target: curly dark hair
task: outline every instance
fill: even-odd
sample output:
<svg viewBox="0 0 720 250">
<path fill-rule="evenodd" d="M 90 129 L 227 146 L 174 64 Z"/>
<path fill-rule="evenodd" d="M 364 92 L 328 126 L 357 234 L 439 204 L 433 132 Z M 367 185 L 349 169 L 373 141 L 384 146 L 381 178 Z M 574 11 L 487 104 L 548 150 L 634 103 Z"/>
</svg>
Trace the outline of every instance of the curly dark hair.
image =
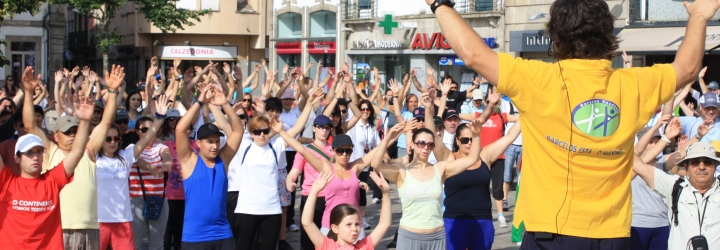
<svg viewBox="0 0 720 250">
<path fill-rule="evenodd" d="M 547 30 L 551 39 L 555 45 L 555 54 L 559 60 L 566 59 L 602 59 L 611 60 L 615 57 L 615 52 L 619 47 L 619 41 L 614 34 L 614 18 L 610 11 L 606 2 L 602 0 L 557 0 L 552 5 L 550 11 L 550 19 L 547 25 Z"/>
</svg>

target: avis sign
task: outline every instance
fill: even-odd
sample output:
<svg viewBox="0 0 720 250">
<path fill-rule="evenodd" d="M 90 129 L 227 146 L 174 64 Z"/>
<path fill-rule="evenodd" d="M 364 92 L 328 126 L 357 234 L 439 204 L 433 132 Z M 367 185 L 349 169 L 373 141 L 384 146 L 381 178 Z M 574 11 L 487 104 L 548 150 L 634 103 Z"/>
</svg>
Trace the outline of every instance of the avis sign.
<svg viewBox="0 0 720 250">
<path fill-rule="evenodd" d="M 447 50 L 451 49 L 449 44 L 445 40 L 444 34 L 437 32 L 430 35 L 426 33 L 417 33 L 411 44 L 411 49 L 413 50 L 420 49 L 424 50 L 439 49 L 443 49 Z"/>
</svg>

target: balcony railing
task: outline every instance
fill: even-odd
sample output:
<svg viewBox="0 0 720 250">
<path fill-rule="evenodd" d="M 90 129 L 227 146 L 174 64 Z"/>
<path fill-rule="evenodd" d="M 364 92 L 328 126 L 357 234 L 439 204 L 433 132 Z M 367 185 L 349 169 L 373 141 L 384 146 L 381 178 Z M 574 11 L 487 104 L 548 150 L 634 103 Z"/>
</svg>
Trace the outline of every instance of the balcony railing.
<svg viewBox="0 0 720 250">
<path fill-rule="evenodd" d="M 467 13 L 478 12 L 491 11 L 496 10 L 495 5 L 497 0 L 457 0 L 454 8 L 460 13 Z"/>
<path fill-rule="evenodd" d="M 374 19 L 377 15 L 376 5 L 378 1 L 384 1 L 382 0 L 355 0 L 353 3 L 348 0 L 342 1 L 343 11 L 342 15 L 344 20 L 369 19 Z M 501 0 L 455 0 L 455 9 L 460 13 L 468 13 L 492 11 L 499 10 L 499 4 Z M 393 1 L 391 0 L 383 0 L 386 1 Z"/>
<path fill-rule="evenodd" d="M 343 7 L 344 7 L 343 14 L 343 19 L 371 19 L 376 17 L 375 4 L 376 0 L 365 0 L 351 3 L 347 2 L 344 2 Z"/>
<path fill-rule="evenodd" d="M 71 46 L 94 46 L 95 42 L 94 41 L 95 39 L 93 34 L 89 31 L 81 31 L 79 32 L 70 32 L 68 36 L 68 45 Z"/>
</svg>

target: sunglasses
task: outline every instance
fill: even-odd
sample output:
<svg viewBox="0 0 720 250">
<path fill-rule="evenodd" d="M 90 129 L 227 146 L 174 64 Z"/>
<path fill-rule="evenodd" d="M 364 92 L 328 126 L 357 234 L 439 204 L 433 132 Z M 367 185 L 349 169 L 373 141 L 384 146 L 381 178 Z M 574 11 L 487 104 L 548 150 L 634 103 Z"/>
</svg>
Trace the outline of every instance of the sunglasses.
<svg viewBox="0 0 720 250">
<path fill-rule="evenodd" d="M 698 165 L 702 162 L 705 166 L 715 166 L 715 162 L 713 160 L 709 159 L 693 159 L 689 161 L 690 166 L 691 165 Z"/>
<path fill-rule="evenodd" d="M 237 114 L 239 118 L 240 119 L 244 120 L 248 118 L 246 114 Z"/>
<path fill-rule="evenodd" d="M 346 108 L 345 110 L 340 109 L 342 110 L 338 111 L 342 114 L 346 114 L 347 112 Z"/>
<path fill-rule="evenodd" d="M 333 128 L 330 126 L 314 126 L 317 128 L 321 130 L 329 131 Z"/>
<path fill-rule="evenodd" d="M 105 138 L 105 142 L 109 143 L 120 142 L 121 138 L 122 137 L 117 136 L 111 137 L 109 136 Z"/>
<path fill-rule="evenodd" d="M 94 109 L 93 114 L 98 115 L 96 114 L 100 114 L 104 111 L 102 110 L 95 110 Z"/>
<path fill-rule="evenodd" d="M 334 150 L 337 156 L 338 155 L 351 155 L 353 153 L 353 149 L 351 148 L 339 148 Z"/>
<path fill-rule="evenodd" d="M 248 103 L 252 101 L 252 99 L 242 99 L 242 102 L 248 102 Z"/>
<path fill-rule="evenodd" d="M 146 133 L 149 129 L 149 127 L 142 127 L 138 129 L 140 130 L 139 131 L 143 133 Z"/>
<path fill-rule="evenodd" d="M 360 108 L 360 111 L 370 111 L 370 108 Z"/>
<path fill-rule="evenodd" d="M 258 136 L 262 134 L 268 135 L 270 133 L 270 129 L 268 128 L 266 129 L 257 129 L 252 131 L 252 134 Z"/>
<path fill-rule="evenodd" d="M 472 138 L 470 137 L 461 137 L 459 138 L 458 138 L 460 142 L 460 143 L 464 145 L 469 143 L 472 142 Z"/>
<path fill-rule="evenodd" d="M 433 150 L 435 146 L 435 143 L 433 142 L 426 142 L 422 140 L 415 142 L 415 144 L 420 148 L 425 148 L 429 150 Z"/>
<path fill-rule="evenodd" d="M 63 132 L 61 133 L 67 136 L 74 136 L 77 132 L 77 128 L 73 128 L 65 132 Z"/>
<path fill-rule="evenodd" d="M 125 120 L 126 119 L 118 121 L 114 122 L 117 124 L 127 125 L 129 122 L 129 120 Z"/>
</svg>

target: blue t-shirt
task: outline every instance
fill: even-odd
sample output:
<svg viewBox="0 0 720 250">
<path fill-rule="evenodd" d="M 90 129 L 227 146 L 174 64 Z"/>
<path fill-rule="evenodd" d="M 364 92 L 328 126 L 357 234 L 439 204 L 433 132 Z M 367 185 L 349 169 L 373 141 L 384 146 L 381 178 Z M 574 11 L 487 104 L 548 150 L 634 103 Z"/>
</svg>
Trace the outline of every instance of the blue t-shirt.
<svg viewBox="0 0 720 250">
<path fill-rule="evenodd" d="M 397 143 L 397 147 L 400 148 L 407 148 L 406 144 L 406 140 L 405 133 L 402 133 L 398 138 Z M 404 118 L 402 119 L 406 121 L 413 119 L 413 113 L 409 111 L 405 108 L 404 107 L 400 115 Z M 402 121 L 397 121 L 400 122 Z"/>
<path fill-rule="evenodd" d="M 228 185 L 228 180 L 225 170 L 225 166 L 221 158 L 217 156 L 214 168 L 209 168 L 199 156 L 195 167 L 189 178 L 185 179 L 183 182 L 185 197 L 185 210 L 184 223 L 182 237 L 182 242 L 202 242 L 228 239 L 233 237 L 230 225 L 227 218 L 227 209 L 226 204 Z"/>
<path fill-rule="evenodd" d="M 694 137 L 697 133 L 698 128 L 703 122 L 702 117 L 682 116 L 684 117 L 679 117 L 682 126 L 681 130 L 681 134 L 687 135 L 690 138 Z M 720 140 L 720 122 L 716 119 L 714 126 L 703 138 L 701 141 L 702 142 L 710 143 L 712 140 Z"/>
</svg>

